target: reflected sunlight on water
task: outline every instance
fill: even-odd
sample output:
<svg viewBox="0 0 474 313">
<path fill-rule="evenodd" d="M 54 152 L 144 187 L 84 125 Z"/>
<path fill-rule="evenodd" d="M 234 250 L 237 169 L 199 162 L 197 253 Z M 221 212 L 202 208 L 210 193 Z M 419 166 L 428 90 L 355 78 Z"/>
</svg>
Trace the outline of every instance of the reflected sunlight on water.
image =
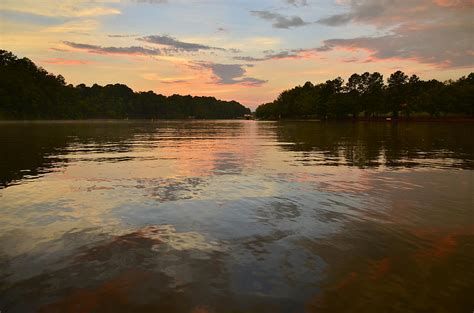
<svg viewBox="0 0 474 313">
<path fill-rule="evenodd" d="M 474 144 L 470 137 L 474 129 L 472 124 L 404 123 L 397 124 L 226 121 L 158 121 L 154 122 L 132 122 L 0 123 L 0 311 L 5 312 L 335 312 L 343 311 L 364 312 L 469 312 L 474 306 L 474 241 L 473 199 L 474 189 Z"/>
</svg>

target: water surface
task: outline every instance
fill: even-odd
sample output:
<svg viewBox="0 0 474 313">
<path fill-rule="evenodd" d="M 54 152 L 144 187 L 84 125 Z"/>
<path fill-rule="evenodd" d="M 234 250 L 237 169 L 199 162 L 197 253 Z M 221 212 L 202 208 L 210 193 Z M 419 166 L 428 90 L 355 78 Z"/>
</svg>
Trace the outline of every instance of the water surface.
<svg viewBox="0 0 474 313">
<path fill-rule="evenodd" d="M 153 122 L 74 122 L 0 123 L 0 309 L 2 313 L 26 312 L 399 312 L 471 312 L 474 307 L 474 217 L 473 213 L 474 175 L 474 125 L 433 123 L 346 123 L 219 121 L 157 121 Z"/>
</svg>

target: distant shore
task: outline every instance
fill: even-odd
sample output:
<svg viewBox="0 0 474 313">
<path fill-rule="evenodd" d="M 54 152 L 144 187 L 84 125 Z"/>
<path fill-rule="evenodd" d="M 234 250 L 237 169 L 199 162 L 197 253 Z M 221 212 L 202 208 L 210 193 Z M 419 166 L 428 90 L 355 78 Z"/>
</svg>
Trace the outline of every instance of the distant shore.
<svg viewBox="0 0 474 313">
<path fill-rule="evenodd" d="M 305 119 L 303 118 L 297 118 L 293 119 L 289 118 L 281 119 L 260 119 L 258 120 L 265 121 L 294 122 L 336 122 L 340 121 L 349 122 L 447 122 L 454 123 L 458 122 L 462 123 L 469 122 L 474 122 L 474 117 L 400 117 L 396 118 L 386 117 L 374 117 L 368 118 L 364 117 L 360 117 L 352 118 L 348 117 L 346 118 L 316 119 L 312 118 Z"/>
<path fill-rule="evenodd" d="M 106 118 L 102 119 L 98 118 L 99 119 L 28 119 L 0 119 L 0 124 L 5 123 L 114 123 L 121 122 L 125 123 L 146 122 L 188 122 L 219 121 L 247 121 L 243 118 L 225 119 L 168 119 L 114 119 Z"/>
<path fill-rule="evenodd" d="M 474 123 L 474 117 L 401 117 L 397 118 L 385 117 L 373 117 L 369 118 L 363 117 L 348 118 L 330 119 L 299 118 L 269 119 L 251 119 L 254 121 L 290 122 L 368 122 L 366 123 L 375 122 L 379 123 L 382 122 L 388 123 L 407 122 L 438 122 L 461 123 Z M 140 122 L 185 122 L 224 121 L 246 121 L 246 119 L 46 119 L 24 120 L 18 120 L 10 119 L 4 120 L 0 119 L 0 124 L 13 123 L 72 123 L 101 123 L 105 124 L 108 123 L 127 122 L 131 123 Z"/>
</svg>

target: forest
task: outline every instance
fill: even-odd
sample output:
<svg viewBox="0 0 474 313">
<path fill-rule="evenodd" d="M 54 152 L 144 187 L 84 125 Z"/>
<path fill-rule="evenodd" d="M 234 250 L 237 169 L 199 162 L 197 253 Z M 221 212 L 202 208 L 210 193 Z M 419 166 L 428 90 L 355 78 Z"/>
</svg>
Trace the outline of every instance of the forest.
<svg viewBox="0 0 474 313">
<path fill-rule="evenodd" d="M 474 72 L 455 81 L 450 80 L 443 82 L 433 79 L 425 81 L 414 75 L 410 77 L 401 71 L 397 71 L 389 76 L 386 84 L 383 75 L 377 72 L 372 73 L 354 74 L 345 82 L 341 77 L 314 85 L 310 82 L 306 82 L 303 86 L 299 86 L 281 93 L 277 99 L 272 102 L 261 105 L 256 109 L 256 117 L 260 119 L 313 119 L 365 118 L 390 117 L 394 118 L 416 116 L 427 116 L 436 117 L 451 116 L 474 117 Z"/>
<path fill-rule="evenodd" d="M 44 69 L 36 65 L 27 58 L 19 58 L 9 51 L 0 50 L 0 119 L 9 120 L 44 119 L 179 119 L 192 117 L 199 119 L 230 119 L 239 118 L 250 113 L 249 109 L 234 101 L 222 101 L 212 97 L 204 97 L 173 95 L 169 97 L 151 92 L 135 92 L 127 86 L 122 84 L 111 84 L 104 86 L 94 84 L 91 88 L 82 83 L 76 86 L 67 84 L 63 76 L 49 73 Z"/>
</svg>

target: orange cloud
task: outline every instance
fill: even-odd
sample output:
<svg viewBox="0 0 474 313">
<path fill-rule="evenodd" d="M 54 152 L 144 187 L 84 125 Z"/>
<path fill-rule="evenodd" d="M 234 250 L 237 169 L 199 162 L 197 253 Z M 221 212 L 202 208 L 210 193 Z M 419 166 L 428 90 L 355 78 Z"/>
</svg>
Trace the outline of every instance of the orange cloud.
<svg viewBox="0 0 474 313">
<path fill-rule="evenodd" d="M 93 63 L 93 62 L 85 60 L 65 59 L 63 58 L 49 58 L 51 59 L 46 59 L 40 62 L 43 62 L 41 63 L 60 65 L 72 65 L 89 64 Z"/>
<path fill-rule="evenodd" d="M 435 0 L 435 3 L 440 6 L 445 7 L 460 7 L 473 6 L 474 4 L 474 0 Z"/>
</svg>

